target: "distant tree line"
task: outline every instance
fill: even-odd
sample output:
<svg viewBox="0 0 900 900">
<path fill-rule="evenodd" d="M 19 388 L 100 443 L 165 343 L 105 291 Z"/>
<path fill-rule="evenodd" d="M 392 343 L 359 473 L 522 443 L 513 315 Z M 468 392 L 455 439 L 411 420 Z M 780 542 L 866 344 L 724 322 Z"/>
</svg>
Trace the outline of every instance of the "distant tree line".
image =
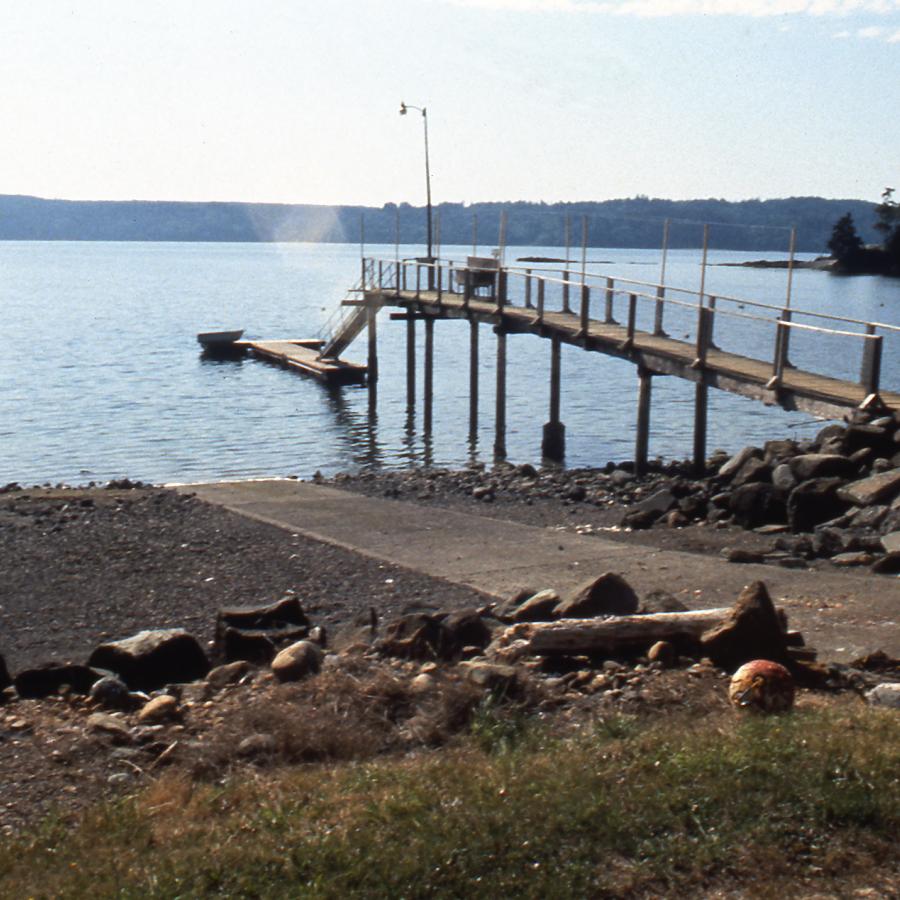
<svg viewBox="0 0 900 900">
<path fill-rule="evenodd" d="M 866 244 L 858 233 L 852 214 L 848 212 L 840 218 L 834 226 L 828 245 L 831 255 L 837 260 L 839 271 L 848 274 L 886 274 L 900 277 L 900 202 L 893 199 L 894 188 L 886 188 L 882 194 L 881 203 L 876 206 L 874 227 L 882 238 L 880 245 Z"/>
<path fill-rule="evenodd" d="M 507 212 L 506 245 L 563 247 L 567 229 L 574 254 L 581 245 L 582 222 L 586 217 L 589 247 L 660 248 L 664 220 L 670 219 L 669 244 L 672 248 L 698 248 L 703 242 L 703 223 L 710 223 L 710 248 L 756 251 L 787 251 L 791 226 L 797 227 L 798 251 L 824 253 L 836 216 L 845 212 L 862 224 L 871 220 L 875 204 L 854 200 L 837 201 L 811 197 L 731 202 L 717 199 L 678 201 L 640 197 L 619 200 L 552 204 L 528 202 L 459 204 L 443 203 L 434 208 L 435 234 L 443 245 L 471 245 L 474 239 L 482 249 L 498 245 L 501 212 Z M 405 204 L 376 207 L 211 202 L 85 201 L 50 200 L 26 196 L 0 195 L 0 240 L 287 242 L 357 242 L 363 221 L 366 244 L 394 244 L 398 229 L 401 244 L 425 244 L 426 236 L 425 209 Z M 870 241 L 877 237 L 876 226 L 864 227 L 861 240 Z"/>
</svg>

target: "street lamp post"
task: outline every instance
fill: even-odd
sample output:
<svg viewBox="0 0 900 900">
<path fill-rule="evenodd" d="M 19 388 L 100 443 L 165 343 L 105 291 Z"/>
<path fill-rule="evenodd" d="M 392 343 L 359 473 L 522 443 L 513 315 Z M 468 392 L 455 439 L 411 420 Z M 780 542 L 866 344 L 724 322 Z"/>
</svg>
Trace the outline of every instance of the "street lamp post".
<svg viewBox="0 0 900 900">
<path fill-rule="evenodd" d="M 401 101 L 399 113 L 405 116 L 409 110 L 416 110 L 421 112 L 423 120 L 424 130 L 427 209 L 427 255 L 429 266 L 428 280 L 430 285 L 433 279 L 433 270 L 429 267 L 433 261 L 432 226 L 432 209 L 428 136 L 427 108 L 409 105 Z"/>
</svg>

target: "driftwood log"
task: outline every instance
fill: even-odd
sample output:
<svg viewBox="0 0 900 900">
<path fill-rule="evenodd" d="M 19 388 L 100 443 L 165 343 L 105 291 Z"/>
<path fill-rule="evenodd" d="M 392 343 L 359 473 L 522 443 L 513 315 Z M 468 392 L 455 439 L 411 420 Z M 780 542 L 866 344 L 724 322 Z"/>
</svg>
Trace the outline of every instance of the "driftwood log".
<svg viewBox="0 0 900 900">
<path fill-rule="evenodd" d="M 646 649 L 656 642 L 664 640 L 675 643 L 696 642 L 704 632 L 721 624 L 730 612 L 730 608 L 717 608 L 706 610 L 613 616 L 600 619 L 563 619 L 551 622 L 517 624 L 505 630 L 495 642 L 494 648 L 499 656 L 514 657 L 530 655 L 577 655 L 614 654 L 639 648 Z"/>
</svg>

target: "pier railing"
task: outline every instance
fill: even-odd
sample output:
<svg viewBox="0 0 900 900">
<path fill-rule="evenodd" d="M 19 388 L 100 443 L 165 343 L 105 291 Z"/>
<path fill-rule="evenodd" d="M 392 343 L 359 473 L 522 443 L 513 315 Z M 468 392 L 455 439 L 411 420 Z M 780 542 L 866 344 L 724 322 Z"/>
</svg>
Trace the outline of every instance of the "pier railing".
<svg viewBox="0 0 900 900">
<path fill-rule="evenodd" d="M 877 396 L 880 386 L 884 338 L 900 333 L 898 326 L 659 283 L 618 277 L 587 270 L 548 270 L 531 266 L 475 265 L 468 261 L 448 259 L 366 259 L 362 261 L 361 279 L 354 291 L 379 291 L 413 295 L 440 304 L 445 295 L 460 298 L 464 309 L 470 304 L 492 304 L 499 315 L 508 307 L 534 311 L 533 324 L 538 327 L 571 315 L 578 324 L 580 337 L 587 341 L 598 326 L 620 326 L 624 350 L 633 345 L 637 335 L 672 339 L 692 345 L 695 355 L 694 368 L 703 368 L 714 353 L 724 351 L 771 365 L 771 376 L 766 387 L 778 391 L 791 366 L 791 346 L 804 341 L 803 356 L 806 369 L 824 360 L 826 370 L 814 374 L 850 380 L 848 360 L 858 359 L 858 381 L 867 397 Z M 740 324 L 737 328 L 716 327 L 723 320 Z M 724 344 L 735 342 L 740 346 L 727 351 Z"/>
</svg>

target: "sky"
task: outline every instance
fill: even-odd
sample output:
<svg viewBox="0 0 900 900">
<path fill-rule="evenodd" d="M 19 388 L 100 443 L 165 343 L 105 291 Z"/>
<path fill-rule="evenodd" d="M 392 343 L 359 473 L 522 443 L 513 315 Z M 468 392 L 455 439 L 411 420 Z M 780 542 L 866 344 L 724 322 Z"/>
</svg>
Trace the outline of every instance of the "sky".
<svg viewBox="0 0 900 900">
<path fill-rule="evenodd" d="M 215 200 L 331 204 L 423 203 L 425 198 L 424 133 L 421 114 L 398 116 L 400 101 L 426 108 L 434 202 L 601 200 L 632 196 L 745 199 L 809 195 L 877 200 L 884 187 L 900 185 L 900 0 L 255 0 L 0 0 L 0 193 L 76 199 Z"/>
</svg>

